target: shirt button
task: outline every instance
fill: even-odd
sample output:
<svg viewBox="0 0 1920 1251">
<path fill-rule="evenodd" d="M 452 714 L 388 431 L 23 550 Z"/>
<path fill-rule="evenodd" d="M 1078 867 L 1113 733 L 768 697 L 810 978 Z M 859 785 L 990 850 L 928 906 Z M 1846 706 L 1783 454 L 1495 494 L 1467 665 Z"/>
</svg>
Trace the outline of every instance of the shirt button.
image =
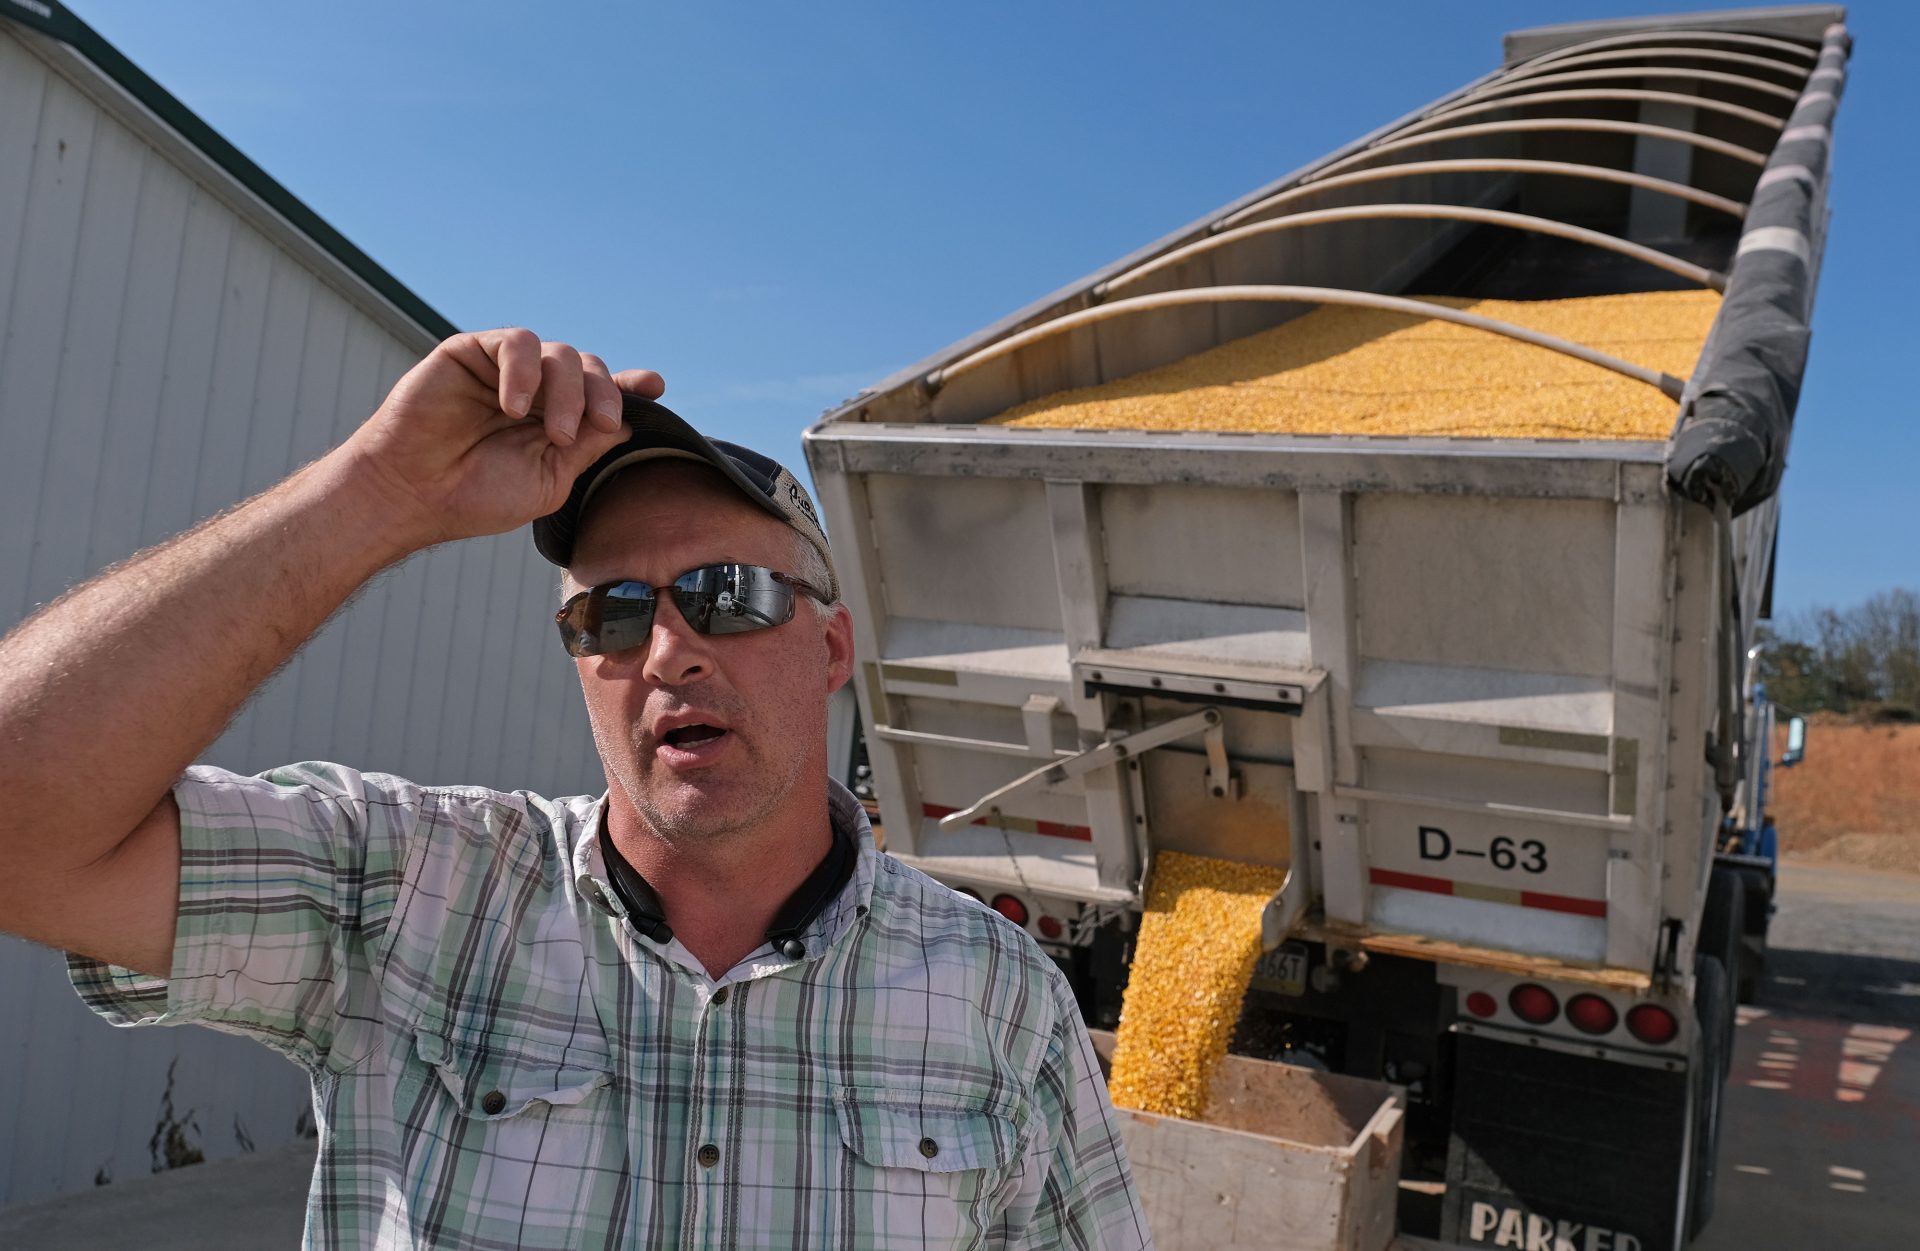
<svg viewBox="0 0 1920 1251">
<path fill-rule="evenodd" d="M 494 1090 L 485 1094 L 480 1102 L 484 1112 L 490 1115 L 496 1115 L 503 1111 L 506 1106 L 506 1098 L 500 1090 Z"/>
<path fill-rule="evenodd" d="M 723 986 L 719 988 L 713 993 L 711 1001 L 714 1005 L 724 1005 L 728 1000 L 730 996 L 730 987 Z"/>
<path fill-rule="evenodd" d="M 935 1158 L 939 1152 L 939 1147 L 936 1141 L 930 1137 L 923 1137 L 919 1144 L 919 1150 L 922 1155 L 929 1159 Z"/>
<path fill-rule="evenodd" d="M 720 1158 L 720 1150 L 716 1145 L 709 1143 L 698 1148 L 697 1159 L 702 1168 L 712 1168 L 717 1164 Z"/>
</svg>

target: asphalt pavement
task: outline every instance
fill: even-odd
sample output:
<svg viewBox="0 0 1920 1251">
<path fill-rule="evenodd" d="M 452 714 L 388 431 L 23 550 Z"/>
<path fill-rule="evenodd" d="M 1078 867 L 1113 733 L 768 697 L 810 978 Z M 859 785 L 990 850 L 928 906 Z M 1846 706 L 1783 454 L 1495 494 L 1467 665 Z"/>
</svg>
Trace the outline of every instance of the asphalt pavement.
<svg viewBox="0 0 1920 1251">
<path fill-rule="evenodd" d="M 1742 1008 L 1726 1108 L 1715 1219 L 1694 1251 L 1769 1251 L 1774 1248 L 1908 1248 L 1920 1243 L 1920 877 L 1789 863 L 1783 867 L 1781 899 L 1772 930 L 1772 951 L 1756 1005 Z"/>
</svg>

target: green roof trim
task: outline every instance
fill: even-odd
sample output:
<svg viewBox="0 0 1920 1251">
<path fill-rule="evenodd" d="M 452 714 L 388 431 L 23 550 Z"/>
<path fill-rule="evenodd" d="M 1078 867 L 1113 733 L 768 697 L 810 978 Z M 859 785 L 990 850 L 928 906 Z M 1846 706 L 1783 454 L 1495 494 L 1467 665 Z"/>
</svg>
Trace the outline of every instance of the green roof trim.
<svg viewBox="0 0 1920 1251">
<path fill-rule="evenodd" d="M 0 0 L 0 17 L 9 18 L 73 48 L 192 145 L 433 337 L 442 339 L 457 333 L 459 329 L 328 223 L 57 0 Z"/>
</svg>

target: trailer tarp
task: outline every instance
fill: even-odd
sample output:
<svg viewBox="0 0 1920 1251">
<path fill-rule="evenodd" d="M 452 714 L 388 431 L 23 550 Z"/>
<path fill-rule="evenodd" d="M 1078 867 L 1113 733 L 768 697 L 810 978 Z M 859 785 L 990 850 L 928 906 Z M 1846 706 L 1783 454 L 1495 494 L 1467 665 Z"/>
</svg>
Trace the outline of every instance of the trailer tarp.
<svg viewBox="0 0 1920 1251">
<path fill-rule="evenodd" d="M 1844 85 L 1851 39 L 1842 25 L 1827 30 L 1819 58 L 1755 187 L 1717 325 L 1698 366 L 1669 450 L 1667 475 L 1676 490 L 1703 504 L 1726 502 L 1736 514 L 1766 500 L 1780 483 L 1807 355 L 1813 295 L 1825 226 L 1827 181 L 1835 114 Z"/>
</svg>

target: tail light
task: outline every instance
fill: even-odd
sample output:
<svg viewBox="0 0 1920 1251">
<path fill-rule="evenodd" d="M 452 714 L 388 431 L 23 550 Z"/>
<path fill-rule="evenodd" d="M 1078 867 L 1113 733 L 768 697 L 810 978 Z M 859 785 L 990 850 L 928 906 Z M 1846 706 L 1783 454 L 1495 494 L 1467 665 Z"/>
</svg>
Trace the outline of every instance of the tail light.
<svg viewBox="0 0 1920 1251">
<path fill-rule="evenodd" d="M 1679 1032 L 1678 1022 L 1671 1012 L 1655 1004 L 1641 1004 L 1630 1010 L 1626 1018 L 1628 1030 L 1637 1040 L 1650 1045 L 1661 1045 L 1671 1042 Z"/>
<path fill-rule="evenodd" d="M 1523 984 L 1512 991 L 1509 997 L 1509 1007 L 1515 1015 L 1525 1022 L 1538 1026 L 1550 1024 L 1559 1016 L 1560 1008 L 1559 1002 L 1552 992 L 1536 984 Z"/>
<path fill-rule="evenodd" d="M 1465 1002 L 1466 1010 L 1474 1016 L 1483 1019 L 1491 1019 L 1497 1011 L 1497 1000 L 1490 994 L 1484 991 L 1475 991 L 1468 995 Z"/>
<path fill-rule="evenodd" d="M 1011 894 L 999 894 L 994 897 L 991 903 L 993 909 L 1015 924 L 1024 928 L 1029 920 L 1029 911 L 1025 903 Z"/>
<path fill-rule="evenodd" d="M 1607 1034 L 1614 1030 L 1619 1021 L 1619 1013 L 1612 1003 L 1600 996 L 1592 994 L 1580 994 L 1571 999 L 1566 1006 L 1567 1020 L 1577 1029 L 1584 1033 L 1597 1036 Z"/>
<path fill-rule="evenodd" d="M 1042 914 L 1037 922 L 1037 928 L 1043 937 L 1050 940 L 1060 940 L 1065 932 L 1062 922 L 1054 916 Z"/>
</svg>

